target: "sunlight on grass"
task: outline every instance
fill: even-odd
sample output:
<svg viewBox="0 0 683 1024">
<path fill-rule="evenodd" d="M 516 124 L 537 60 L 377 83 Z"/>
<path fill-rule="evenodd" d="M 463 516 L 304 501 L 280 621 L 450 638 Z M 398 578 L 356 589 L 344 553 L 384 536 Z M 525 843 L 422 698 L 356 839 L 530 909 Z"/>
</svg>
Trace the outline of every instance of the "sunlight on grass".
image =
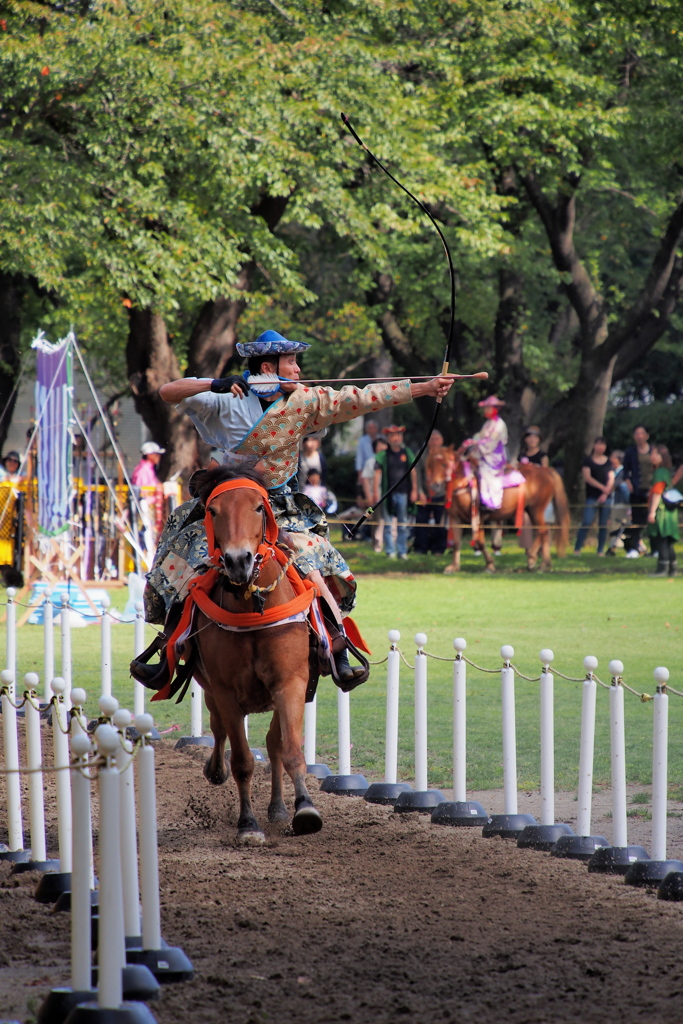
<svg viewBox="0 0 683 1024">
<path fill-rule="evenodd" d="M 539 650 L 549 646 L 555 653 L 553 667 L 570 676 L 583 678 L 583 657 L 590 653 L 599 658 L 598 677 L 609 683 L 608 662 L 615 657 L 624 662 L 624 679 L 639 692 L 653 693 L 653 668 L 663 664 L 671 670 L 671 686 L 683 690 L 680 583 L 648 579 L 640 562 L 635 573 L 622 557 L 609 563 L 619 572 L 590 571 L 590 555 L 550 574 L 532 575 L 521 571 L 521 556 L 514 549 L 498 561 L 503 571 L 491 577 L 482 574 L 481 560 L 465 555 L 465 573 L 446 577 L 439 571 L 448 559 L 423 559 L 436 572 L 419 571 L 417 559 L 406 563 L 407 572 L 363 575 L 368 563 L 386 569 L 386 559 L 359 545 L 342 545 L 354 572 L 359 572 L 356 619 L 377 660 L 386 654 L 388 629 L 401 630 L 400 647 L 411 664 L 415 653 L 414 634 L 420 630 L 428 635 L 427 652 L 451 660 L 454 636 L 467 639 L 467 657 L 486 668 L 499 669 L 501 644 L 511 644 L 515 648 L 514 664 L 527 676 L 540 674 Z M 476 789 L 502 786 L 499 673 L 485 674 L 467 666 L 468 785 Z M 385 665 L 373 668 L 369 682 L 351 694 L 353 766 L 372 780 L 383 776 L 386 685 Z M 450 787 L 452 783 L 452 664 L 429 659 L 429 784 Z M 555 677 L 556 786 L 575 790 L 577 783 L 582 684 Z M 539 684 L 516 679 L 518 777 L 526 789 L 539 787 Z M 626 692 L 626 757 L 628 782 L 649 785 L 651 780 L 652 702 L 644 703 Z M 100 673 L 99 627 L 73 630 L 73 685 L 82 685 L 89 692 L 88 711 L 95 715 Z M 337 691 L 328 679 L 321 679 L 318 702 L 318 759 L 336 769 Z M 133 625 L 117 625 L 111 630 L 114 662 L 113 691 L 123 705 L 131 708 L 133 691 L 127 665 L 133 653 Z M 411 780 L 413 773 L 412 671 L 401 666 L 399 777 Z M 672 795 L 680 795 L 683 778 L 683 699 L 671 695 L 669 767 Z M 608 690 L 598 687 L 594 782 L 605 785 L 610 777 Z M 18 633 L 19 674 L 34 670 L 42 676 L 43 628 L 24 625 Z M 167 702 L 148 704 L 161 731 L 175 727 L 178 735 L 189 733 L 189 703 L 187 699 L 180 705 Z M 250 717 L 250 744 L 264 747 L 269 715 Z M 114 606 L 124 607 L 126 591 L 111 591 Z M 55 628 L 55 666 L 60 667 L 60 634 Z M 649 802 L 649 794 L 635 794 L 633 803 Z M 0 638 L 0 653 L 4 648 L 4 629 Z"/>
</svg>

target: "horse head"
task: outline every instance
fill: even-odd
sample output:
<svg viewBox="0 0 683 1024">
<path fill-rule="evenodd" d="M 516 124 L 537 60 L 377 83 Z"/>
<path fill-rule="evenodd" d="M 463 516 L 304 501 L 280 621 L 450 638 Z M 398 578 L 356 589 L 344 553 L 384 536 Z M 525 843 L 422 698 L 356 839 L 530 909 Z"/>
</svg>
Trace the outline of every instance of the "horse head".
<svg viewBox="0 0 683 1024">
<path fill-rule="evenodd" d="M 232 583 L 238 585 L 249 584 L 262 558 L 258 550 L 264 542 L 274 543 L 277 539 L 278 531 L 268 500 L 263 478 L 253 470 L 235 471 L 222 467 L 207 472 L 205 477 L 195 484 L 198 495 L 206 510 L 205 522 L 210 555 Z"/>
</svg>

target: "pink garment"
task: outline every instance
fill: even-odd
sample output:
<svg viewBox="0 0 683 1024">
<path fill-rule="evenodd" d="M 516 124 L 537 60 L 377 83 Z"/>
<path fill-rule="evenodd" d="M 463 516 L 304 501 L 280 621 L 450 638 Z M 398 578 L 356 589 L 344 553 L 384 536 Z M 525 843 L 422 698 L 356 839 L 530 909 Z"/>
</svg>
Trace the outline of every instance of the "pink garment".
<svg viewBox="0 0 683 1024">
<path fill-rule="evenodd" d="M 132 485 L 143 487 L 144 486 L 154 487 L 158 486 L 159 482 L 154 465 L 148 460 L 143 458 L 134 469 L 131 478 Z"/>
</svg>

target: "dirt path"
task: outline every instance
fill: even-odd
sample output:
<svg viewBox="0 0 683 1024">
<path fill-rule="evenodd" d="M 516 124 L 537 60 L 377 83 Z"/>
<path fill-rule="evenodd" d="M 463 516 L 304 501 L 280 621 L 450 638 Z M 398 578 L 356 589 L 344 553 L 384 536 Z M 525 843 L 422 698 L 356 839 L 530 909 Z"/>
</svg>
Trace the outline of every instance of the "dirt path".
<svg viewBox="0 0 683 1024">
<path fill-rule="evenodd" d="M 497 1022 L 678 1022 L 683 1014 L 683 904 L 663 903 L 648 893 L 625 886 L 621 879 L 588 875 L 585 865 L 519 849 L 510 841 L 482 839 L 479 830 L 438 828 L 421 816 L 399 816 L 361 800 L 316 795 L 325 820 L 323 832 L 308 838 L 288 837 L 280 827 L 268 827 L 269 842 L 263 849 L 237 850 L 232 844 L 235 820 L 232 784 L 213 790 L 200 773 L 205 752 L 176 752 L 163 743 L 157 757 L 163 934 L 169 943 L 181 945 L 196 966 L 195 982 L 165 988 L 152 1009 L 160 1024 L 267 1024 L 306 1024 L 463 1021 Z M 68 915 L 55 916 L 32 899 L 35 875 L 7 876 L 7 865 L 0 865 L 0 1015 L 27 1024 L 50 986 L 68 983 Z M 256 808 L 263 820 L 268 792 L 267 770 L 257 769 Z M 672 818 L 672 854 L 681 853 L 681 820 Z M 538 795 L 521 795 L 520 810 L 537 810 Z M 557 797 L 562 816 L 571 822 L 572 798 Z M 649 846 L 649 821 L 629 838 Z M 602 817 L 594 827 L 611 834 L 609 819 Z M 490 810 L 499 810 L 500 794 L 489 794 Z"/>
</svg>

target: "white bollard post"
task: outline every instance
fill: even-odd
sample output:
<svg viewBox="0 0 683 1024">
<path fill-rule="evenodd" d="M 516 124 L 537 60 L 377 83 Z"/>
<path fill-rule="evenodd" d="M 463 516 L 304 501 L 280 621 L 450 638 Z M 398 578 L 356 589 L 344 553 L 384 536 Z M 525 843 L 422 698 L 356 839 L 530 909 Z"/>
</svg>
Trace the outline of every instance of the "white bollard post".
<svg viewBox="0 0 683 1024">
<path fill-rule="evenodd" d="M 543 649 L 540 654 L 542 665 L 540 684 L 540 748 L 541 770 L 541 808 L 540 821 L 541 825 L 553 825 L 555 821 L 555 803 L 554 756 L 554 682 L 550 667 L 555 655 L 550 649 Z"/>
<path fill-rule="evenodd" d="M 137 601 L 135 605 L 134 646 L 134 657 L 138 657 L 145 649 L 145 629 L 144 606 L 142 601 Z M 145 687 L 135 679 L 134 681 L 134 717 L 145 712 Z"/>
<path fill-rule="evenodd" d="M 454 802 L 464 804 L 467 800 L 467 787 L 466 782 L 467 764 L 466 741 L 466 663 L 462 655 L 466 647 L 466 641 L 461 638 L 457 638 L 452 642 L 456 653 L 453 674 L 453 733 L 454 737 L 453 750 L 453 784 Z"/>
<path fill-rule="evenodd" d="M 133 746 L 126 738 L 126 729 L 132 724 L 132 716 L 127 709 L 118 709 L 113 716 L 112 723 L 119 733 L 119 744 L 115 755 L 120 781 L 120 823 L 121 863 L 123 898 L 124 932 L 126 937 L 137 937 L 141 935 L 140 901 L 138 875 L 137 837 L 136 822 Z"/>
<path fill-rule="evenodd" d="M 589 656 L 583 660 L 587 675 L 582 688 L 582 708 L 579 765 L 578 803 L 577 816 L 577 834 L 583 838 L 591 835 L 592 790 L 597 684 L 593 675 L 598 660 Z"/>
<path fill-rule="evenodd" d="M 316 749 L 317 713 L 317 694 L 312 701 L 305 704 L 304 713 L 304 757 L 307 767 L 315 765 Z"/>
<path fill-rule="evenodd" d="M 516 745 L 515 688 L 514 679 L 514 669 L 510 663 L 515 654 L 512 646 L 505 645 L 499 650 L 504 663 L 501 669 L 501 696 L 504 814 L 491 814 L 481 833 L 485 837 L 500 836 L 506 838 L 516 838 L 521 840 L 527 826 L 539 826 L 533 815 L 518 812 Z"/>
<path fill-rule="evenodd" d="M 28 790 L 29 818 L 31 841 L 31 863 L 38 870 L 46 870 L 50 867 L 58 868 L 56 861 L 48 864 L 47 857 L 42 762 L 40 719 L 40 710 L 37 693 L 40 678 L 34 673 L 28 673 L 24 676 L 25 694 L 24 712 L 25 716 L 26 757 Z"/>
<path fill-rule="evenodd" d="M 137 759 L 139 849 L 140 855 L 140 888 L 142 899 L 142 949 L 129 951 L 129 960 L 148 967 L 159 981 L 178 981 L 191 979 L 193 975 L 193 966 L 180 947 L 170 947 L 163 943 L 161 937 L 155 778 L 154 749 L 149 740 L 154 728 L 152 716 L 146 713 L 135 718 L 135 727 L 141 738 Z"/>
<path fill-rule="evenodd" d="M 583 659 L 586 675 L 582 689 L 582 709 L 579 764 L 577 835 L 564 835 L 559 838 L 552 851 L 552 856 L 588 861 L 600 850 L 609 847 L 609 843 L 605 837 L 591 834 L 592 789 L 597 682 L 593 674 L 598 664 L 598 659 L 590 655 Z"/>
<path fill-rule="evenodd" d="M 548 648 L 540 651 L 541 671 L 539 682 L 540 714 L 540 787 L 541 807 L 540 824 L 529 824 L 519 835 L 517 843 L 518 847 L 549 851 L 553 850 L 561 837 L 575 835 L 569 825 L 555 822 L 554 738 L 554 681 L 550 666 L 554 658 L 554 652 Z"/>
<path fill-rule="evenodd" d="M 50 591 L 46 590 L 44 595 L 43 606 L 43 651 L 44 679 L 44 702 L 49 704 L 52 696 L 51 682 L 54 677 L 54 623 L 53 608 Z"/>
<path fill-rule="evenodd" d="M 343 776 L 351 776 L 351 763 L 350 752 L 351 748 L 350 729 L 350 701 L 349 694 L 344 692 L 339 689 L 337 693 L 338 703 L 338 775 Z"/>
<path fill-rule="evenodd" d="M 397 645 L 400 640 L 400 631 L 391 629 L 388 634 L 390 648 L 387 658 L 387 688 L 386 711 L 385 748 L 385 784 L 397 784 L 398 764 L 399 703 L 400 687 L 400 654 Z"/>
<path fill-rule="evenodd" d="M 610 730 L 613 832 L 612 846 L 598 849 L 589 861 L 588 868 L 589 872 L 597 872 L 625 874 L 636 861 L 649 861 L 647 852 L 640 846 L 629 846 L 627 835 L 627 807 L 624 710 L 624 691 L 621 677 L 624 670 L 623 662 L 613 659 L 609 664 L 611 683 L 609 696 L 610 712 Z"/>
<path fill-rule="evenodd" d="M 69 746 L 67 732 L 67 711 L 65 701 L 66 684 L 64 679 L 57 677 L 51 681 L 51 688 L 55 698 L 52 705 L 52 722 L 56 799 L 58 823 L 58 837 L 60 868 L 61 873 L 68 873 L 72 871 L 71 857 L 72 853 L 72 818 L 69 764 Z"/>
<path fill-rule="evenodd" d="M 680 899 L 680 880 L 683 875 L 683 860 L 667 860 L 668 738 L 668 696 L 666 691 L 669 674 L 667 667 L 659 666 L 653 672 L 657 690 L 653 698 L 653 754 L 652 777 L 652 860 L 640 857 L 626 871 L 624 880 L 628 884 L 639 886 L 659 886 L 658 895 L 665 899 Z M 640 848 L 628 847 L 629 852 Z"/>
<path fill-rule="evenodd" d="M 501 656 L 504 662 L 501 671 L 502 740 L 503 756 L 504 811 L 505 815 L 516 815 L 518 811 L 517 780 L 516 745 L 515 693 L 514 680 L 514 671 L 511 665 L 511 660 L 514 656 L 514 649 L 509 645 L 501 647 Z"/>
<path fill-rule="evenodd" d="M 653 756 L 652 779 L 652 861 L 666 861 L 667 843 L 668 732 L 668 695 L 665 688 L 669 677 L 669 670 L 663 667 L 657 667 L 653 673 L 656 684 L 656 692 L 653 698 Z"/>
<path fill-rule="evenodd" d="M 623 671 L 623 664 L 616 660 L 609 663 L 609 670 L 612 676 L 610 691 L 610 726 L 612 793 L 613 847 L 624 848 L 628 846 L 627 827 L 627 802 L 625 750 L 624 703 L 624 691 L 620 683 L 620 678 Z"/>
<path fill-rule="evenodd" d="M 427 716 L 427 659 L 424 653 L 424 647 L 427 642 L 427 636 L 423 633 L 417 633 L 414 638 L 417 648 L 414 665 L 415 679 L 415 722 L 414 727 L 415 749 L 415 792 L 426 792 L 428 788 Z"/>
<path fill-rule="evenodd" d="M 431 813 L 441 804 L 445 802 L 445 795 L 440 790 L 428 788 L 428 713 L 427 690 L 427 657 L 424 652 L 424 648 L 427 643 L 427 636 L 423 633 L 417 633 L 414 638 L 417 647 L 414 664 L 414 715 L 415 789 L 400 793 L 394 805 L 396 812 L 409 811 Z"/>
<path fill-rule="evenodd" d="M 101 1009 L 116 1009 L 120 1007 L 123 1001 L 122 972 L 125 957 L 120 850 L 120 779 L 115 757 L 119 744 L 119 735 L 113 726 L 103 724 L 97 727 L 95 734 L 99 754 L 106 760 L 98 775 L 100 814 L 98 854 L 99 893 L 98 964 L 98 1004 Z"/>
<path fill-rule="evenodd" d="M 73 824 L 71 899 L 71 983 L 73 991 L 79 993 L 91 991 L 91 913 L 90 878 L 92 867 L 91 794 L 91 774 L 87 766 L 92 747 L 89 737 L 83 731 L 72 735 L 71 743 L 72 761 L 71 777 Z"/>
<path fill-rule="evenodd" d="M 401 654 L 397 646 L 401 633 L 397 630 L 389 630 L 388 635 L 390 646 L 387 658 L 386 724 L 385 731 L 385 765 L 384 782 L 370 784 L 363 797 L 367 802 L 387 805 L 394 804 L 401 793 L 413 791 L 409 783 L 397 782 L 398 772 L 399 699 Z"/>
<path fill-rule="evenodd" d="M 431 820 L 433 824 L 467 827 L 483 824 L 488 821 L 488 813 L 479 802 L 467 800 L 467 760 L 466 737 L 467 726 L 466 703 L 466 662 L 464 655 L 467 645 L 464 638 L 455 638 L 452 643 L 456 653 L 454 661 L 453 680 L 453 801 L 443 801 L 432 813 Z"/>
<path fill-rule="evenodd" d="M 112 667 L 111 644 L 111 617 L 109 613 L 110 601 L 109 597 L 106 593 L 102 595 L 101 634 L 101 694 L 104 696 L 110 696 L 112 692 Z"/>
<path fill-rule="evenodd" d="M 14 600 L 17 591 L 12 587 L 8 587 L 6 592 L 7 596 L 6 615 L 6 669 L 11 675 L 11 682 L 9 685 L 9 695 L 12 700 L 15 700 L 16 661 L 16 606 Z"/>
<path fill-rule="evenodd" d="M 65 684 L 64 696 L 65 702 L 69 707 L 72 680 L 71 624 L 70 614 L 69 598 L 67 593 L 61 594 L 61 601 L 62 607 L 60 615 L 61 650 L 61 677 Z"/>
<path fill-rule="evenodd" d="M 23 832 L 20 779 L 19 774 L 19 760 L 16 710 L 13 703 L 14 693 L 14 682 L 10 670 L 4 670 L 0 675 L 0 681 L 2 689 L 2 722 L 5 769 L 8 773 L 6 777 L 8 848 L 0 849 L 0 859 L 19 860 L 28 860 L 31 854 L 23 849 Z"/>
<path fill-rule="evenodd" d="M 80 687 L 72 688 L 71 695 L 72 700 L 71 719 L 72 753 L 73 751 L 73 738 L 77 735 L 85 735 L 90 745 L 89 750 L 93 748 L 87 732 L 88 721 L 83 709 L 86 699 L 86 691 Z M 95 886 L 94 863 L 92 836 L 92 830 L 89 824 L 88 828 L 89 834 L 89 888 L 94 890 Z M 73 820 L 75 813 L 73 805 L 74 797 L 72 789 L 72 834 L 76 826 Z M 88 803 L 88 822 L 90 822 L 90 807 Z M 72 771 L 72 785 L 74 776 Z M 75 864 L 72 870 L 76 871 Z"/>
<path fill-rule="evenodd" d="M 203 733 L 202 712 L 203 692 L 197 681 L 193 677 L 191 685 L 191 728 L 190 732 L 192 737 L 201 737 Z M 247 721 L 245 716 L 245 733 L 247 730 Z"/>
</svg>

